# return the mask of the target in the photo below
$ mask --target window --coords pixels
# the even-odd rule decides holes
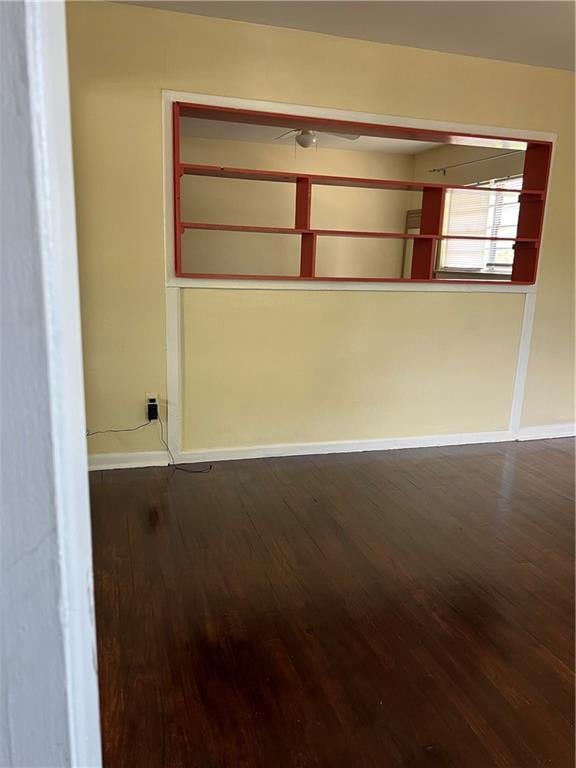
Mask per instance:
[[[514,260],[514,244],[517,234],[523,176],[515,176],[504,179],[494,179],[475,185],[473,189],[452,189],[447,191],[443,228],[443,232],[452,236],[465,235],[491,239],[466,240],[452,239],[443,241],[439,250],[438,269],[450,272],[467,272],[511,274]]]

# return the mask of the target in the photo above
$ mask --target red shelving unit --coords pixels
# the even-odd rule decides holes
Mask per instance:
[[[398,180],[362,178],[189,164],[180,162],[180,117],[191,117],[285,127],[292,127],[449,143],[469,143],[470,134],[454,134],[394,126],[387,126],[240,110],[175,102],[173,106],[173,159],[175,251],[175,271],[177,277],[211,278],[388,282],[431,281],[434,277],[436,244],[442,240],[500,240],[514,243],[515,254],[511,282],[519,284],[533,284],[536,277],[552,149],[552,143],[527,141],[522,188],[519,194],[520,208],[516,239],[442,234],[442,226],[446,191],[456,189],[504,192],[511,194],[511,190],[496,187],[468,186]],[[270,227],[181,221],[180,184],[183,175],[289,183],[295,186],[295,227]],[[289,276],[197,273],[188,273],[182,270],[181,239],[186,230],[207,230],[292,235],[300,237],[300,275]],[[328,230],[311,228],[312,187],[316,185],[385,190],[422,191],[421,225],[419,234],[388,232]],[[414,241],[411,278],[379,278],[315,277],[317,238],[322,236],[389,238]],[[491,146],[507,137],[474,137],[480,146]],[[491,284],[495,281],[435,279],[439,282],[485,282]]]

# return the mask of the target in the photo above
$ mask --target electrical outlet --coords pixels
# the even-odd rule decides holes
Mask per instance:
[[[146,393],[146,414],[149,421],[155,421],[159,419],[159,401],[157,393]]]

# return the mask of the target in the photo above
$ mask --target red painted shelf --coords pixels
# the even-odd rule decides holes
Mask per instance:
[[[538,239],[525,237],[515,238],[505,238],[482,236],[435,234],[412,234],[393,232],[354,230],[302,229],[292,228],[210,223],[196,222],[182,222],[180,225],[182,229],[240,232],[272,234],[307,235],[342,237],[380,238],[408,240],[470,240],[516,242],[536,243]]]
[[[311,231],[309,230],[298,229],[292,228],[274,227],[226,224],[220,224],[189,222],[182,222],[180,225],[183,230],[188,229],[237,232],[280,234],[297,235],[308,233]]]
[[[441,234],[434,237],[434,239],[441,240],[468,240],[491,241],[503,242],[526,243],[531,243],[535,244],[538,242],[538,238],[518,237],[500,237],[482,236],[460,235],[449,235]]]
[[[424,239],[426,240],[435,239],[435,236],[430,234],[412,234],[392,232],[371,231],[357,230],[343,230],[321,229],[311,229],[310,232],[319,236],[344,237],[386,238],[408,240],[417,240]]]
[[[469,145],[472,139],[475,146],[502,148],[502,142],[508,142],[509,148],[526,149],[521,145],[549,146],[549,142],[512,136],[495,135],[412,127],[399,125],[391,125],[304,115],[284,114],[280,113],[186,102],[175,102],[173,107],[178,117],[194,118],[227,122],[272,126],[287,129],[293,128],[299,130],[305,129],[336,133],[356,134],[389,138],[415,140],[446,144]]]
[[[308,228],[306,229],[244,225],[203,223],[199,222],[182,222],[180,225],[182,229],[189,229],[219,231],[246,232],[251,233],[266,233],[329,236],[354,237],[379,238],[387,238],[408,240],[421,239],[438,239],[438,236],[429,234],[411,234],[391,232],[372,232],[360,230],[329,230]]]
[[[419,233],[421,234],[411,234],[392,232],[349,231],[316,229],[312,229],[308,232],[320,236],[383,238],[414,240],[470,240],[491,241],[514,242],[524,242],[537,243],[537,238],[508,238],[484,236],[433,234]]]
[[[447,190],[456,189],[501,192],[509,194],[522,194],[534,196],[542,196],[544,191],[531,189],[513,190],[496,187],[489,187],[469,185],[453,185],[436,183],[432,181],[428,182],[350,177],[322,175],[291,172],[236,168],[191,164],[184,164],[179,165],[181,175],[264,181],[273,181],[283,183],[295,183],[300,179],[307,179],[313,185],[346,187],[401,191],[421,191],[426,188],[443,189]]]

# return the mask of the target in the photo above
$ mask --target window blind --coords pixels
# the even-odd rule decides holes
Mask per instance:
[[[516,238],[519,209],[519,195],[522,185],[522,176],[505,179],[485,181],[481,186],[492,187],[496,186],[506,191],[499,192],[460,189],[448,191],[446,197],[443,234],[454,236],[463,235],[481,237]],[[513,260],[513,241],[503,242],[484,240],[456,240],[442,240],[440,251],[439,266],[443,269],[457,271],[510,271]]]

